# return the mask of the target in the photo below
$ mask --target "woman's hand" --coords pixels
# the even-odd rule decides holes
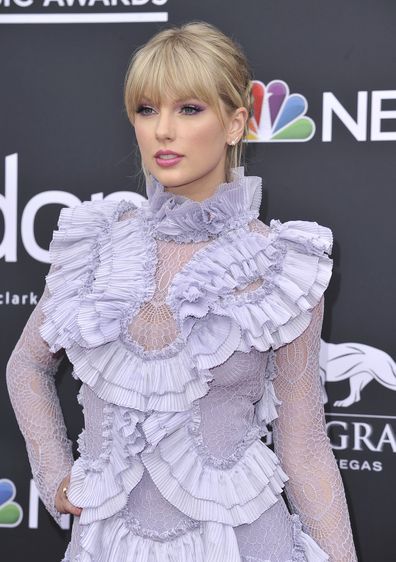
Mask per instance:
[[[82,513],[82,508],[74,506],[75,505],[71,504],[63,490],[64,487],[68,488],[70,481],[70,473],[62,480],[58,488],[55,499],[55,506],[57,510],[61,513],[69,513],[78,516]]]

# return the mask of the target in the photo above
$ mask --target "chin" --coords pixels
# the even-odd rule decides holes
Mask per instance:
[[[159,180],[159,182],[168,188],[174,188],[185,185],[195,180],[194,178],[186,176],[187,175],[178,170],[170,168],[171,169],[161,169],[154,173],[155,177]]]

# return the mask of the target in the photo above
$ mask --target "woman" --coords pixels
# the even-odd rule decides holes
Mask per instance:
[[[17,419],[25,438],[34,477],[44,504],[58,522],[62,512],[74,514],[72,537],[63,561],[116,562],[253,562],[320,561],[353,562],[356,558],[342,482],[325,430],[318,362],[325,290],[331,278],[332,231],[314,222],[272,220],[269,227],[259,220],[261,178],[245,175],[240,163],[242,143],[251,111],[250,70],[240,47],[214,27],[201,21],[162,30],[134,54],[125,81],[125,105],[140,148],[148,199],[140,208],[129,202],[85,202],[77,207],[63,209],[50,247],[51,267],[43,296],[31,316],[8,363],[7,382]],[[54,372],[65,351],[82,383],[78,399],[83,407],[85,428],[78,438],[80,457],[74,461],[54,385]],[[275,453],[259,438],[267,434],[269,423],[273,429]],[[284,487],[289,508],[281,495]]]

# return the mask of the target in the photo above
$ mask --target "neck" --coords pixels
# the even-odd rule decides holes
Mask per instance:
[[[243,166],[231,170],[232,181],[218,183],[211,195],[201,200],[195,200],[188,196],[174,193],[170,188],[166,189],[153,175],[146,185],[148,200],[143,204],[147,220],[155,237],[165,240],[174,240],[178,242],[192,242],[203,241],[244,225],[254,218],[259,216],[261,197],[261,178],[254,176],[245,176]]]
[[[210,197],[214,194],[218,186],[219,185],[226,182],[226,174],[224,168],[224,163],[221,163],[221,165],[217,165],[214,169],[208,172],[204,177],[200,177],[189,182],[190,183],[175,186],[169,185],[164,186],[164,191],[172,194],[184,196],[194,201],[201,202]]]

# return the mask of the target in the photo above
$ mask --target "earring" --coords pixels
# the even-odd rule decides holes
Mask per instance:
[[[238,137],[237,137],[229,144],[233,146],[238,142]]]

